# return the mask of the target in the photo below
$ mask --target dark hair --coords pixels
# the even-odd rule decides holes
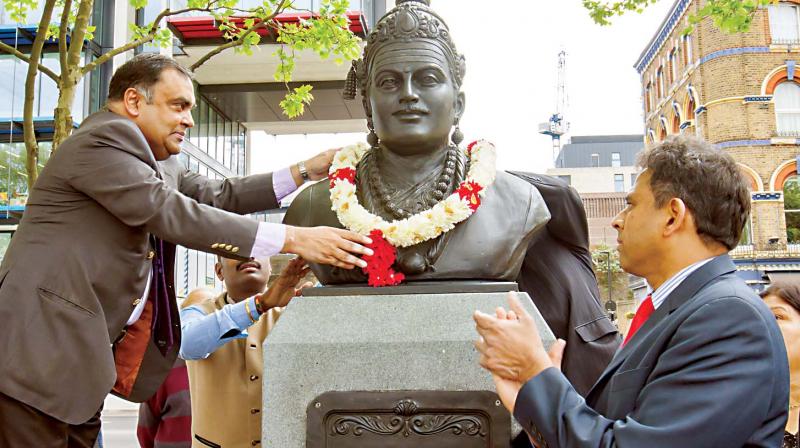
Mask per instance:
[[[700,237],[707,243],[721,243],[729,250],[735,248],[739,241],[750,212],[750,196],[747,183],[735,161],[729,154],[712,146],[699,138],[682,135],[668,136],[665,141],[640,153],[638,161],[638,165],[650,173],[650,187],[654,195],[656,207],[662,207],[673,198],[681,199],[692,214]]]
[[[780,298],[800,313],[800,284],[785,282],[774,282],[765,290],[758,294],[763,299],[770,295],[774,295]]]
[[[157,53],[143,53],[135,56],[117,69],[110,82],[108,97],[109,102],[122,100],[126,89],[134,88],[140,91],[149,104],[152,100],[152,86],[158,82],[163,71],[169,69],[173,69],[184,75],[191,80],[193,76],[191,72],[177,63],[174,59]]]

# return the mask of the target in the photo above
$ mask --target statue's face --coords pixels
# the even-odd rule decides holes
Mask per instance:
[[[432,42],[396,42],[381,49],[374,59],[370,72],[370,80],[367,92],[375,130],[383,146],[399,154],[410,155],[427,152],[447,144],[450,132],[456,118],[460,118],[464,104],[464,96],[457,89],[451,77],[447,59],[442,49]]]

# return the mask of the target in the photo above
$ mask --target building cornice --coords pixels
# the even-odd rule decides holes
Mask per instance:
[[[680,19],[691,3],[691,0],[676,0],[668,14],[660,26],[659,31],[655,34],[639,57],[634,67],[640,75],[645,71],[677,25]]]

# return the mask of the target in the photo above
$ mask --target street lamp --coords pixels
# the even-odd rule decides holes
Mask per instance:
[[[615,302],[613,300],[612,295],[613,287],[612,282],[611,259],[611,250],[602,250],[598,252],[605,254],[606,258],[607,286],[608,294],[608,298],[605,304],[605,308],[611,320],[614,321],[616,320],[616,311],[617,307]]]

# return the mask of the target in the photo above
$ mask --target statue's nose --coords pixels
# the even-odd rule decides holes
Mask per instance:
[[[412,77],[409,76],[403,84],[402,94],[400,98],[400,102],[404,104],[407,103],[415,103],[419,101],[419,97],[414,87]]]

